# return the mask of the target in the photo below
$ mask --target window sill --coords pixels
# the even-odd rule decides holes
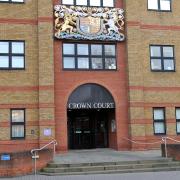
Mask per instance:
[[[98,72],[102,72],[106,71],[111,72],[117,71],[117,69],[68,69],[64,68],[61,70],[66,71],[90,71],[95,72],[93,71]]]
[[[17,137],[15,138],[11,138],[11,140],[25,140],[25,137],[19,138],[21,137]]]
[[[154,133],[155,136],[159,136],[166,135],[166,133],[155,133],[157,134]]]
[[[115,8],[115,6],[101,6],[103,5],[97,6],[86,5],[82,5],[68,4],[63,4],[61,5],[70,6],[75,6],[86,7],[99,8]]]
[[[161,12],[159,13],[164,12],[172,12],[172,10],[166,10],[154,9],[146,9],[151,12],[151,11],[154,12]]]
[[[25,68],[0,68],[0,72],[1,70],[4,71],[14,71],[15,69],[15,71],[19,70],[23,71],[21,70],[25,70]]]
[[[152,70],[151,68],[151,72],[177,72],[174,70]]]
[[[6,1],[2,1],[0,0],[0,3],[13,4],[25,4],[25,0],[22,1],[24,2],[14,1],[10,0]]]

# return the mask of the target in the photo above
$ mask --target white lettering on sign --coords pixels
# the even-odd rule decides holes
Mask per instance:
[[[69,103],[68,105],[68,109],[108,109],[115,108],[115,104],[113,103]]]

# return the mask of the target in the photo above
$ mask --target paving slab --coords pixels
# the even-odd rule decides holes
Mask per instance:
[[[171,171],[173,172],[153,172],[139,173],[121,174],[109,174],[89,175],[84,175],[66,176],[56,176],[50,177],[52,176],[47,176],[37,175],[36,177],[32,175],[28,176],[19,177],[11,178],[1,178],[4,180],[179,180],[180,178],[180,172],[176,171],[175,172]]]
[[[139,151],[117,151],[110,149],[94,149],[92,150],[71,150],[67,152],[69,153],[63,154],[56,154],[55,159],[54,157],[54,162],[60,164],[68,164],[87,163],[106,162],[111,162],[130,161],[135,161],[152,160],[165,159],[161,157],[161,151],[159,150]]]

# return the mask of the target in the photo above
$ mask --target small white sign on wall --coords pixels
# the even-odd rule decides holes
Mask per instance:
[[[116,130],[116,123],[114,119],[112,120],[111,121],[111,132],[115,132]]]
[[[52,135],[52,131],[51,128],[45,128],[44,131],[44,136],[51,136]]]

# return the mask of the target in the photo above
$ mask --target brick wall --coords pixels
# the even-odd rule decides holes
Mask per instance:
[[[43,3],[44,1],[31,0],[21,4],[11,3],[0,3],[0,40],[25,40],[25,70],[6,70],[0,71],[0,114],[0,152],[9,151],[9,147],[13,147],[14,151],[23,150],[28,150],[39,147],[53,139],[55,134],[54,129],[55,124],[54,109],[54,79],[53,44],[53,11],[52,2],[48,1],[44,7]],[[26,108],[26,136],[25,140],[18,140],[14,141],[10,140],[10,108]],[[44,137],[44,128],[51,128],[52,132],[52,136]]]
[[[39,132],[38,123],[39,119],[38,112],[38,72],[38,64],[37,25],[37,4],[35,0],[25,2],[24,4],[18,4],[0,3],[0,40],[25,40],[25,70],[0,70],[0,110],[0,152],[12,151],[12,147],[15,151],[31,149],[38,146],[38,138]],[[26,108],[26,139],[21,141],[10,141],[10,108]],[[33,129],[34,133],[30,134]],[[27,146],[24,145],[27,144]]]
[[[175,108],[180,105],[179,81],[180,83],[180,62],[179,64],[180,54],[179,47],[180,41],[180,23],[178,19],[178,15],[180,10],[180,1],[176,0],[172,1],[172,12],[160,12],[147,10],[147,1],[141,0],[135,1],[127,0],[125,1],[126,15],[127,38],[128,62],[129,90],[130,110],[129,108],[130,116],[130,127],[131,137],[133,140],[145,142],[154,142],[158,140],[159,136],[154,136],[153,127],[153,118],[152,107],[166,107],[167,136],[176,137],[176,129]],[[174,45],[175,49],[175,56],[176,72],[151,72],[150,67],[150,59],[149,46],[150,44],[169,45]],[[159,148],[159,146],[151,146],[151,147],[142,145],[142,149],[145,148]],[[141,147],[134,144],[132,148],[141,148]]]
[[[127,37],[125,43],[117,43],[117,71],[111,72],[102,71],[104,72],[62,71],[62,42],[53,38],[53,5],[59,4],[59,0],[48,1],[44,7],[44,0],[31,0],[21,4],[0,3],[0,40],[25,40],[26,70],[20,70],[0,71],[0,148],[0,152],[9,151],[9,147],[13,147],[14,151],[22,150],[29,150],[35,147],[39,147],[48,142],[55,137],[58,141],[58,149],[62,151],[67,151],[67,111],[66,106],[68,98],[74,89],[83,84],[88,83],[97,83],[107,88],[114,98],[116,103],[116,111],[117,133],[112,135],[116,141],[111,144],[119,150],[130,149],[130,143],[122,138],[129,137],[133,140],[145,142],[153,142],[159,140],[160,137],[154,136],[153,131],[152,107],[166,107],[167,136],[176,136],[175,106],[180,106],[179,82],[180,84],[180,64],[178,60],[180,57],[180,36],[179,32],[180,26],[179,18],[180,2],[177,0],[172,1],[172,12],[156,12],[147,10],[147,1],[142,0],[134,1],[130,0],[116,1],[116,7],[124,7],[126,10],[126,33]],[[165,44],[175,45],[176,72],[169,73],[155,72],[150,72],[149,44]],[[26,108],[26,139],[19,141],[10,141],[10,108]],[[159,146],[149,146],[145,145],[139,146],[132,144],[132,149],[136,149],[159,148]],[[44,128],[51,128],[53,134],[48,137],[44,136]]]
[[[33,173],[34,171],[34,160],[32,160],[32,156],[30,152],[31,151],[23,151],[25,152],[10,153],[10,158],[12,158],[8,161],[3,161],[0,159],[0,177],[8,177],[24,175]],[[53,155],[53,151],[49,149],[45,150],[44,150],[38,153],[39,157],[39,159],[37,159],[37,170],[39,170],[46,166],[48,162],[52,161]],[[0,158],[1,157],[2,154],[0,154]]]
[[[70,95],[74,89],[83,84],[88,83],[95,83],[103,86],[111,93],[115,100],[116,104],[116,117],[117,133],[116,135],[117,139],[116,143],[112,143],[112,146],[120,150],[127,149],[129,148],[129,143],[122,141],[122,138],[128,136],[128,102],[127,87],[126,60],[126,56],[125,51],[126,53],[125,43],[117,43],[117,71],[113,71],[109,72],[105,71],[97,72],[99,71],[93,71],[93,73],[90,71],[63,71],[62,62],[62,42],[59,40],[54,40],[54,50],[55,72],[55,104],[56,110],[55,114],[56,120],[56,138],[58,142],[58,149],[62,151],[67,151],[68,147],[67,142],[68,142],[67,135],[67,102]],[[116,7],[122,7],[122,1],[117,1]],[[112,138],[115,139],[115,137]]]
[[[170,142],[173,144],[170,144],[168,142],[167,147],[167,157],[173,158],[175,160],[180,161],[180,152],[179,154],[180,148],[180,144],[174,144],[172,143],[174,142]],[[161,146],[162,157],[166,157],[165,145],[163,143]]]

